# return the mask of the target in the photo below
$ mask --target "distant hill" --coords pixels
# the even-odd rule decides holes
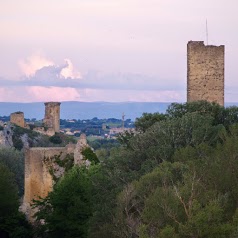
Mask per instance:
[[[125,119],[130,119],[135,120],[136,117],[140,117],[144,112],[152,113],[157,112],[165,112],[165,111],[170,103],[150,102],[124,102],[120,103],[100,102],[62,102],[61,107],[61,119],[91,119],[95,117],[102,119],[105,118],[114,118],[121,119],[124,112],[125,116]],[[20,111],[24,112],[25,118],[35,118],[40,119],[44,118],[45,108],[44,103],[6,103],[0,102],[0,116],[9,116],[13,112]]]
[[[164,113],[168,106],[172,103],[154,102],[122,102],[118,103],[102,102],[62,102],[61,107],[61,119],[91,119],[95,117],[102,119],[105,118],[113,118],[122,119],[122,113],[126,114],[125,115],[125,119],[132,119],[133,121],[138,117],[142,116],[143,112],[152,113],[157,112]],[[30,118],[43,119],[44,115],[45,109],[44,103],[10,103],[0,102],[0,116],[9,116],[13,112],[20,111],[24,112],[25,118]],[[226,103],[226,106],[237,105],[238,103]]]

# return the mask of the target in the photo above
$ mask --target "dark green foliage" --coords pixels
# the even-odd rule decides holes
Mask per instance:
[[[62,142],[62,141],[61,137],[57,134],[54,135],[49,138],[49,141],[55,144],[61,144]]]
[[[14,177],[15,183],[17,185],[18,189],[19,196],[22,196],[24,191],[24,160],[23,153],[11,148],[3,148],[1,149],[0,150],[0,164],[3,164],[8,167],[8,168],[12,173]]]
[[[143,113],[142,117],[136,119],[135,124],[136,130],[143,132],[144,132],[151,126],[155,123],[166,119],[167,115],[159,113],[153,113],[155,114],[149,113]]]
[[[33,140],[34,139],[39,135],[38,133],[29,129],[23,128],[19,126],[15,125],[14,124],[14,128],[13,131],[16,138],[18,138],[23,135],[26,134],[27,134],[29,138]]]
[[[49,138],[49,142],[52,142],[48,144],[53,146],[55,145],[58,146],[65,146],[69,143],[74,143],[75,145],[76,141],[73,137],[65,135],[66,134],[60,133],[55,133],[55,135],[54,135]]]
[[[31,130],[17,126],[14,126],[12,139],[13,141],[13,146],[17,149],[21,151],[24,145],[21,137],[25,134],[27,142],[28,143],[30,147],[48,147],[65,146],[69,143],[76,143],[76,140],[72,137],[65,135],[61,133],[57,133],[53,136],[49,137],[47,135],[43,135]]]
[[[16,238],[31,237],[31,228],[27,222],[23,214],[18,211],[19,204],[19,200],[18,196],[17,187],[15,183],[14,174],[10,172],[10,171],[4,164],[0,163],[0,217],[0,234],[4,234],[10,237]]]
[[[191,112],[189,113],[193,113],[195,112],[200,114],[203,115],[211,116],[213,119],[213,125],[216,125],[221,124],[226,127],[226,129],[231,125],[235,123],[238,123],[238,107],[231,107],[225,108],[215,103],[210,103],[206,101],[194,101],[196,102],[184,103],[185,104],[172,103],[167,110],[167,114],[169,117],[176,118],[182,117],[185,114]]]
[[[115,148],[119,147],[120,145],[119,141],[115,139],[99,139],[91,141],[88,142],[91,148],[92,147],[94,149],[97,156],[100,161],[104,161],[104,160],[109,158],[110,155],[112,150]]]
[[[21,137],[24,135],[26,135],[27,143],[28,143],[30,147],[37,146],[38,146],[38,142],[41,137],[38,133],[29,129],[23,128],[16,125],[14,125],[13,130],[13,137],[12,135],[13,146],[18,150],[22,150],[24,145]]]
[[[0,217],[0,236],[1,234],[1,230],[8,234],[10,238],[29,238],[33,237],[33,231],[32,227],[28,222],[25,217],[25,215],[20,212],[17,211],[17,212],[6,217],[5,217],[3,221],[2,222]]]
[[[140,234],[140,237],[200,237],[233,237],[237,229],[237,223],[233,224],[237,216],[238,193],[238,179],[237,175],[238,167],[238,136],[229,137],[225,136],[223,144],[218,144],[215,148],[204,144],[193,147],[189,146],[176,152],[174,160],[178,162],[171,163],[165,162],[151,172],[141,177],[139,181],[126,186],[118,198],[117,226],[126,234],[124,237],[129,237],[133,234]]]
[[[118,142],[123,146],[125,146],[129,148],[130,146],[130,141],[134,136],[134,132],[130,131],[124,131],[126,132],[120,133],[118,134],[117,137]]]
[[[41,201],[35,201],[35,205],[41,210],[36,214],[37,220],[45,219],[45,224],[41,228],[41,236],[42,232],[46,233],[48,237],[54,237],[58,238],[62,237],[87,237],[88,227],[88,220],[92,213],[90,197],[91,191],[92,186],[90,180],[90,170],[84,167],[75,167],[65,175],[54,187],[54,191],[49,194],[47,198],[46,198]]]
[[[33,130],[36,126],[32,124],[29,124],[30,130]]]
[[[165,115],[159,114],[144,114],[142,118],[137,120],[137,132],[119,136],[121,146],[111,149],[109,157],[98,164],[93,164],[79,173],[79,177],[71,176],[72,180],[64,178],[68,183],[56,184],[56,188],[43,203],[38,218],[45,218],[48,222],[44,227],[50,237],[60,236],[58,230],[67,237],[80,237],[79,232],[84,232],[81,237],[98,238],[126,238],[130,237],[151,238],[195,238],[219,238],[226,237],[231,238],[238,237],[238,178],[237,174],[238,168],[238,108],[224,108],[216,104],[202,101],[182,104],[172,104]],[[72,198],[76,193],[81,205],[81,198],[85,201],[86,216],[81,216],[80,211],[84,214],[85,210],[78,207]],[[102,150],[101,158],[107,152]],[[84,223],[85,231],[80,225]]]
[[[12,136],[13,145],[17,150],[21,151],[22,150],[24,145],[20,137],[18,137],[15,135]]]
[[[82,150],[82,155],[83,155],[85,160],[89,160],[91,163],[95,164],[99,163],[99,160],[97,156],[94,152],[90,147],[87,147]]]
[[[0,131],[1,131],[5,128],[3,126],[0,126]]]
[[[4,217],[8,215],[9,214],[14,213],[17,211],[19,203],[18,204],[18,200],[17,187],[15,183],[14,174],[10,172],[10,171],[6,166],[1,163],[0,164],[0,192],[1,190],[0,197],[0,217]]]

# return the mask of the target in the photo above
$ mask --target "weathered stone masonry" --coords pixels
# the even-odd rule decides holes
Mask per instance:
[[[16,113],[11,113],[10,117],[10,121],[11,123],[21,127],[25,127],[24,113],[22,112],[14,112]]]
[[[23,203],[21,206],[21,210],[26,214],[28,220],[32,222],[34,221],[33,215],[37,212],[31,206],[33,199],[38,200],[40,196],[42,198],[46,197],[53,187],[54,182],[50,168],[54,168],[58,169],[54,171],[54,175],[58,177],[62,176],[64,172],[64,168],[58,166],[55,163],[53,158],[56,156],[60,156],[61,159],[64,159],[67,155],[72,154],[74,161],[74,165],[80,165],[84,164],[88,165],[90,162],[83,159],[82,150],[88,146],[86,139],[86,135],[82,134],[79,139],[77,144],[69,144],[65,147],[48,147],[44,148],[42,147],[38,147],[30,148],[25,151],[25,183],[24,187],[25,189]]]
[[[46,159],[50,159],[56,155],[60,155],[61,153],[65,153],[65,147],[55,147],[51,148],[31,148],[25,151],[25,190],[23,203],[22,208],[26,215],[29,220],[32,220],[32,217],[35,212],[31,207],[32,200],[46,197],[52,189],[53,185],[53,179],[50,173],[49,174],[49,169],[44,161]]]
[[[223,106],[224,104],[224,46],[215,46],[209,45],[205,46],[203,41],[189,41],[187,45],[187,100],[188,102],[201,100],[205,100],[211,102],[215,102]]]
[[[45,105],[45,115],[44,122],[47,127],[52,128],[55,132],[59,132],[60,130],[60,104],[62,103],[56,102],[46,102]]]

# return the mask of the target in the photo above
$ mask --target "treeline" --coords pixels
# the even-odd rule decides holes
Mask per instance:
[[[10,148],[1,148],[0,151],[0,238],[27,238],[33,237],[33,231],[31,225],[27,221],[24,214],[18,210],[19,208],[24,191],[24,158],[23,153],[14,149]]]
[[[46,198],[33,203],[40,210],[36,214],[36,221],[34,229],[34,237],[43,237],[131,238],[138,237],[143,238],[238,238],[238,107],[225,108],[213,103],[214,104],[202,101],[182,104],[171,104],[165,114],[145,114],[135,122],[136,132],[118,136],[119,145],[111,149],[109,154],[103,158],[103,154],[99,157],[100,163],[92,152],[84,154],[93,163],[88,167],[82,167],[74,166],[56,183],[53,190]]]
[[[47,198],[36,203],[39,209],[36,217],[38,221],[44,218],[45,224],[38,223],[38,231],[39,237],[58,237],[121,238],[125,237],[155,238],[159,237],[166,238],[174,237],[179,238],[230,237],[238,237],[238,130],[238,107],[225,108],[213,103],[199,102],[180,104],[172,104],[165,114],[145,114],[140,118],[136,120],[136,133],[128,133],[120,136],[121,146],[113,149],[108,158],[99,163],[95,163],[88,167],[74,167],[55,185],[54,189]]]

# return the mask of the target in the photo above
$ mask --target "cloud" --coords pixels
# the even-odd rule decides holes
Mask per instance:
[[[156,91],[152,91],[144,90],[146,91],[130,90],[120,90],[112,89],[114,90],[92,89],[88,88],[82,89],[78,89],[66,87],[65,88],[59,87],[25,86],[19,87],[0,87],[0,102],[33,102],[56,101],[83,101],[90,102],[97,101],[120,102],[130,101],[141,102],[181,102],[185,101],[186,94],[182,91],[174,91],[172,90],[168,91],[164,90]]]
[[[80,99],[80,95],[78,91],[76,89],[72,88],[50,87],[45,87],[36,86],[32,87],[0,87],[0,101],[3,102],[33,102],[54,101],[79,101]]]
[[[33,87],[27,87],[26,90],[27,94],[34,98],[34,101],[40,101],[38,102],[45,101],[79,101],[80,97],[79,93],[76,89],[72,88],[68,88],[52,87],[43,87],[35,86]]]
[[[52,66],[55,64],[50,60],[42,56],[39,52],[35,54],[30,56],[25,59],[19,60],[18,64],[23,74],[28,77],[33,76],[36,72],[36,71],[48,66]]]
[[[133,73],[105,73],[98,71],[90,71],[86,74],[79,78],[74,78],[80,75],[77,71],[75,72],[72,68],[68,66],[68,62],[65,62],[65,64],[60,66],[52,65],[54,66],[46,66],[36,71],[34,75],[29,77],[25,77],[20,81],[12,81],[0,78],[1,85],[8,86],[12,85],[15,86],[25,86],[66,87],[76,88],[81,89],[88,88],[92,89],[111,90],[121,90],[156,91],[165,90],[169,91],[174,90],[186,90],[186,86],[185,82],[178,81],[177,80],[175,84],[173,79],[167,78],[163,78]],[[64,76],[61,75],[63,70]]]
[[[67,65],[67,67],[62,68],[61,72],[60,73],[61,76],[65,78],[73,78],[71,79],[81,78],[81,74],[76,70],[75,70],[73,65],[70,59],[65,59],[65,61]]]
[[[66,59],[64,60],[64,64],[60,65],[55,64],[53,61],[47,58],[38,52],[38,53],[35,54],[26,58],[26,59],[19,60],[18,64],[22,72],[26,78],[33,79],[38,79],[42,80],[44,76],[45,78],[50,77],[48,78],[74,79],[81,78],[81,76],[80,72],[75,69],[70,59]]]
[[[59,65],[44,56],[43,56],[39,52],[35,54],[26,58],[27,59],[19,60],[18,64],[23,74],[23,77],[21,77],[21,80],[15,81],[8,81],[4,79],[0,79],[2,85],[10,86],[11,84],[15,86],[42,86],[51,87],[49,86],[56,87],[77,87],[79,82],[81,78],[81,75],[79,71],[75,69],[74,65],[70,59],[65,59],[63,64]]]

